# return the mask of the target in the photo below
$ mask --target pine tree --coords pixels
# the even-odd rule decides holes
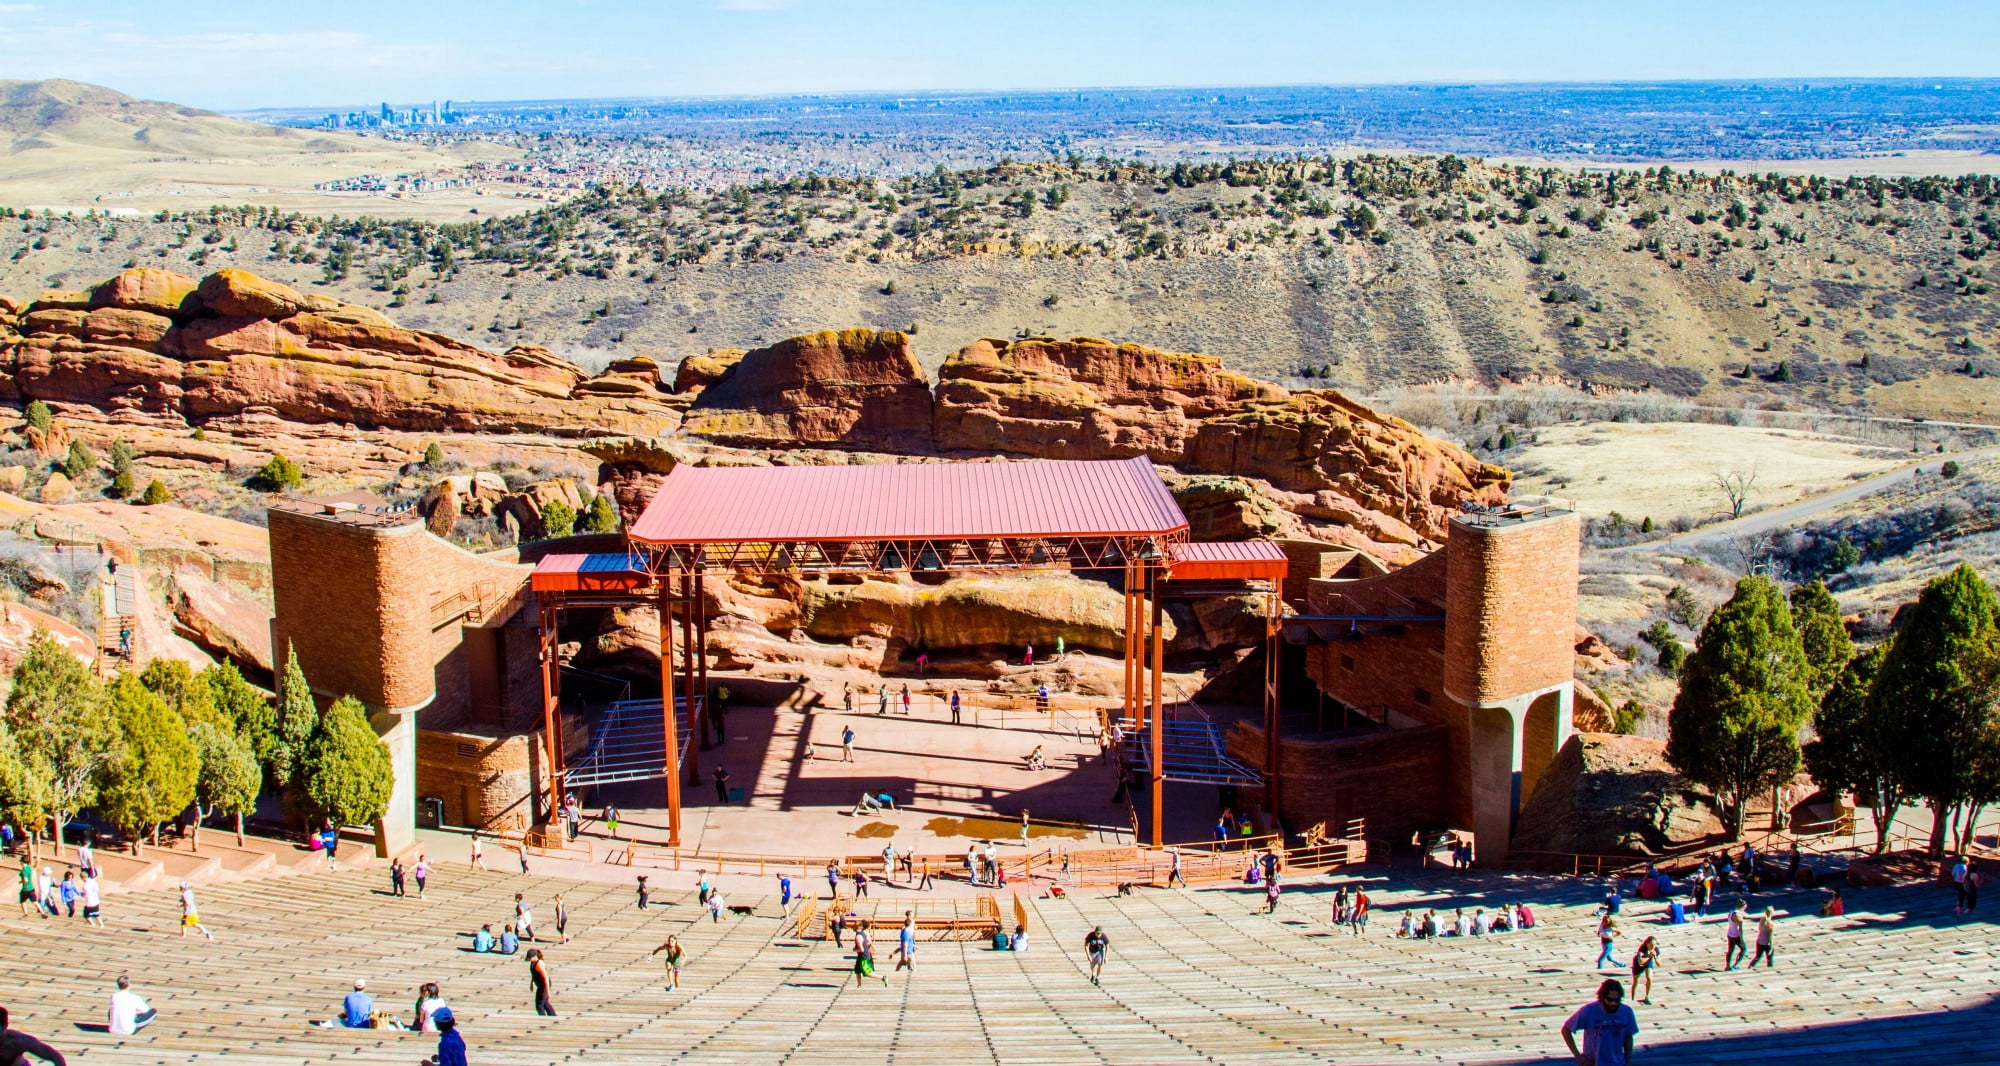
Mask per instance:
[[[1895,770],[1910,795],[1922,797],[1932,809],[1931,854],[1941,857],[1948,843],[1950,808],[1973,797],[1981,757],[1995,728],[1995,696],[2000,690],[2000,607],[1989,584],[1964,564],[1928,584],[1890,644],[1871,696],[1900,715],[1903,725]]]
[[[276,710],[266,696],[247,682],[233,663],[224,661],[204,669],[198,677],[210,688],[212,702],[220,720],[228,730],[242,735],[248,740],[260,763],[268,762],[270,746],[274,743],[277,731]]]
[[[171,498],[171,493],[159,480],[154,479],[147,485],[142,498],[142,502],[148,505],[156,505],[168,502]]]
[[[96,809],[131,835],[135,853],[140,851],[141,834],[149,830],[157,844],[158,824],[181,813],[193,802],[200,765],[198,752],[183,719],[133,674],[123,673],[109,686],[108,702],[123,744],[122,757],[101,769]]]
[[[544,537],[550,539],[568,536],[573,533],[577,517],[576,511],[561,500],[552,500],[543,507],[540,515]]]
[[[288,642],[285,667],[278,697],[278,704],[267,762],[273,780],[282,787],[292,785],[307,747],[317,728],[319,716],[315,701],[293,648]]]
[[[1752,576],[1739,581],[1734,597],[1711,615],[1680,675],[1680,687],[1670,714],[1667,759],[1687,778],[1712,790],[1728,809],[1731,840],[1741,838],[1749,798],[1794,777],[1801,763],[1796,733],[1812,708],[1803,648],[1779,586],[1767,578]]]
[[[1820,580],[1794,587],[1789,598],[1794,620],[1805,655],[1809,687],[1816,701],[1823,697],[1834,684],[1855,654],[1855,648],[1841,618],[1838,602]]]
[[[93,452],[80,440],[72,439],[63,462],[63,469],[67,477],[73,481],[80,479],[95,466],[96,458]]]
[[[129,468],[116,471],[106,494],[115,499],[129,499],[138,491],[135,474]]]
[[[1822,699],[1813,719],[1817,738],[1802,748],[1803,763],[1817,784],[1824,789],[1850,792],[1865,799],[1874,811],[1878,854],[1885,850],[1889,831],[1905,796],[1898,772],[1901,746],[1905,739],[1900,707],[1893,707],[1871,697],[1887,647],[1886,643],[1865,654],[1854,656]]]
[[[262,778],[261,771],[248,739],[230,732],[215,722],[202,721],[191,724],[190,735],[198,754],[200,768],[195,790],[198,813],[205,817],[214,813],[233,815],[238,843],[243,843],[243,815],[254,809]],[[195,842],[199,845],[199,824],[197,820]]]
[[[583,530],[593,533],[607,533],[616,532],[618,528],[618,515],[608,496],[603,494],[598,494],[593,497],[586,511],[583,521]]]
[[[79,810],[92,805],[97,798],[100,773],[104,766],[121,756],[121,738],[101,688],[82,662],[45,630],[37,629],[14,672],[4,718],[25,777],[44,803],[44,814],[55,821],[57,847],[63,844],[63,828]]]
[[[140,682],[164,701],[190,726],[203,722],[221,725],[222,721],[214,701],[213,691],[182,660],[161,658],[150,661],[139,674]]]
[[[28,404],[25,411],[25,420],[27,425],[46,435],[53,428],[54,420],[51,409],[43,401],[35,400]]]
[[[371,823],[385,812],[393,786],[393,773],[388,750],[368,722],[363,705],[352,697],[342,697],[328,709],[302,761],[303,791],[309,807],[338,826]]]
[[[433,441],[426,447],[423,457],[423,464],[426,469],[436,470],[444,466],[446,459],[444,451],[438,442]]]

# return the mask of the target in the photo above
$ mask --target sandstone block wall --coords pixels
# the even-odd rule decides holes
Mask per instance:
[[[419,731],[417,741],[417,772],[420,796],[442,799],[446,824],[498,831],[527,829],[532,823],[534,783],[541,771],[538,734],[519,734],[498,737],[425,729]]]

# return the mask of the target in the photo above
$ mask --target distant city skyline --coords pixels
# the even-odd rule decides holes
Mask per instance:
[[[1512,8],[1454,0],[1415,5],[1296,0],[1223,4],[1154,0],[924,2],[917,0],[443,0],[414,4],[367,0],[307,7],[218,0],[197,7],[103,0],[87,6],[54,1],[0,4],[0,42],[10,79],[71,78],[145,97],[222,110],[408,105],[433,101],[1083,88],[1463,82],[1538,82],[2000,76],[2000,3],[1938,0],[1913,17],[1908,4],[1860,0],[1694,0],[1640,10],[1619,3],[1544,3]]]

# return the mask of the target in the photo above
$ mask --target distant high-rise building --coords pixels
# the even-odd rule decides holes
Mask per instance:
[[[384,102],[380,106],[380,117],[383,123],[391,125],[394,121],[394,114],[388,103]]]
[[[431,124],[435,125],[440,124],[442,112],[438,102],[434,99],[431,116]]]

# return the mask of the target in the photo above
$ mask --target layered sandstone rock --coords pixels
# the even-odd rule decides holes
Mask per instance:
[[[1051,651],[1060,636],[1068,647],[1119,653],[1123,646],[1123,597],[1107,585],[1056,573],[1028,576],[964,576],[931,586],[896,580],[870,580],[855,584],[804,583],[800,596],[801,629],[817,641],[840,642],[872,637],[932,651],[1035,645]],[[1170,642],[1177,634],[1170,618],[1163,632]]]
[[[1544,772],[1519,817],[1512,841],[1514,850],[1601,854],[1654,855],[1708,838],[1724,828],[1706,796],[1673,769],[1664,756],[1664,741],[1605,733],[1577,733],[1570,738]]]
[[[935,440],[942,449],[1070,458],[1121,458],[1142,455],[1191,473],[1231,474],[1263,479],[1279,490],[1306,496],[1325,521],[1357,528],[1371,541],[1443,540],[1449,519],[1463,501],[1501,502],[1511,476],[1456,447],[1329,391],[1292,392],[1224,370],[1216,358],[1082,338],[1069,341],[1037,338],[1014,342],[980,341],[949,357],[940,371],[935,414]]]
[[[699,393],[687,413],[685,429],[721,442],[745,446],[833,445],[870,450],[928,450],[931,433],[931,396],[928,381],[905,333],[851,329],[808,334],[749,352]]]
[[[596,379],[544,349],[524,346],[496,354],[438,334],[401,328],[378,312],[298,290],[239,270],[221,270],[201,280],[150,268],[133,268],[83,293],[51,291],[0,321],[0,336],[16,336],[0,353],[0,395],[180,418],[194,424],[264,408],[288,422],[424,431],[539,432],[568,436],[663,433],[679,423],[650,361],[627,360]]]

